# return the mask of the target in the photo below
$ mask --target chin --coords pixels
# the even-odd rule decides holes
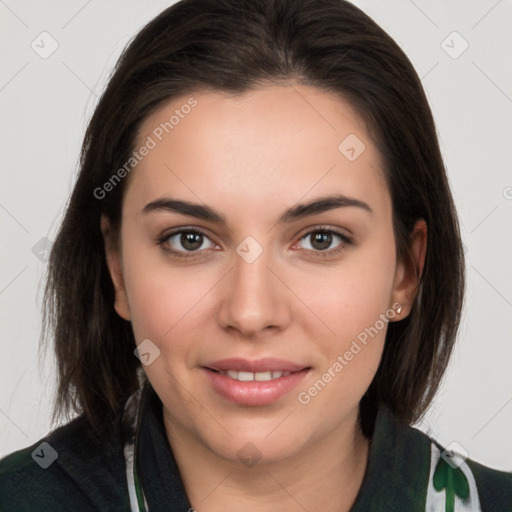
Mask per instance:
[[[258,465],[275,463],[292,457],[302,451],[307,443],[308,436],[302,433],[291,436],[289,431],[285,428],[280,432],[273,432],[266,428],[249,434],[245,433],[231,437],[227,434],[220,437],[213,438],[209,436],[203,437],[203,444],[217,456],[233,463],[240,464],[246,467],[252,467]],[[233,431],[244,432],[243,428],[239,428]]]

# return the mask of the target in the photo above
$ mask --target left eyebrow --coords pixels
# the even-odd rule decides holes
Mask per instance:
[[[360,200],[342,195],[335,195],[315,199],[308,203],[299,204],[285,211],[278,219],[278,223],[286,223],[334,209],[342,207],[355,207],[360,208],[370,213],[374,213],[368,204]]]
[[[360,200],[342,195],[336,195],[317,198],[307,203],[302,203],[292,207],[285,211],[278,219],[277,224],[289,223],[310,216],[341,207],[356,207],[373,214],[373,211],[368,204]],[[226,225],[226,218],[219,212],[209,206],[171,198],[163,197],[149,203],[141,210],[144,214],[161,210],[173,212],[198,218]]]

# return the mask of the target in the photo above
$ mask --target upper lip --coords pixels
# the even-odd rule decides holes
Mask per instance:
[[[285,360],[273,358],[264,358],[256,360],[248,360],[240,358],[229,358],[205,364],[205,367],[216,371],[225,371],[229,370],[250,372],[254,373],[272,371],[294,372],[309,368],[307,365],[298,364]]]

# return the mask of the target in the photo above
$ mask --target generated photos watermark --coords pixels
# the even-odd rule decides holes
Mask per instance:
[[[138,149],[134,151],[129,159],[100,187],[96,187],[93,192],[94,197],[99,200],[104,199],[108,193],[112,191],[162,140],[168,134],[187,116],[198,103],[196,99],[191,97],[177,109],[175,109],[174,114],[170,116],[168,120],[158,125],[152,132],[152,134],[147,136],[146,140]]]
[[[309,404],[314,397],[318,395],[349,363],[378,333],[384,329],[389,322],[394,319],[396,315],[400,313],[402,307],[400,303],[396,302],[385,313],[381,313],[378,319],[369,327],[367,327],[357,335],[356,339],[352,340],[350,347],[342,355],[338,355],[334,362],[322,375],[314,384],[305,391],[300,392],[297,397],[300,404],[305,405]]]

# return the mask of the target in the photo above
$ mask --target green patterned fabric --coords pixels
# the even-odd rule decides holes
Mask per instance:
[[[457,497],[464,503],[468,501],[469,495],[469,487],[468,480],[460,468],[454,468],[447,463],[443,458],[440,458],[436,466],[433,478],[433,484],[436,491],[441,492],[445,491],[445,512],[454,512],[455,508],[455,497]]]

